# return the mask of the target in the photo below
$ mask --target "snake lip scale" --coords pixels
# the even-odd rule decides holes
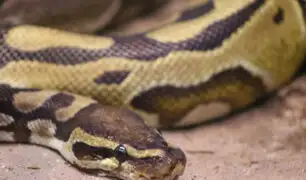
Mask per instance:
[[[54,28],[25,24],[1,25],[0,30],[0,141],[4,142],[36,144],[56,150],[69,162],[80,169],[97,176],[114,177],[125,180],[175,180],[184,173],[187,160],[183,150],[167,142],[157,128],[173,128],[194,125],[219,117],[248,106],[266,94],[280,87],[289,81],[303,62],[306,44],[305,14],[306,10],[305,1],[301,0],[199,0],[199,3],[191,3],[185,11],[175,14],[170,23],[141,33],[124,36],[107,35],[97,36],[82,33],[70,32]]]

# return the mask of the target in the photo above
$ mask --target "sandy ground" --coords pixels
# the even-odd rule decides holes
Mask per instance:
[[[305,78],[297,82],[292,91],[283,90],[277,98],[273,98],[259,108],[250,110],[235,116],[228,117],[226,121],[203,126],[199,126],[193,129],[164,132],[165,138],[172,143],[180,147],[185,151],[188,160],[186,170],[180,180],[228,180],[232,179],[239,180],[263,180],[267,179],[282,180],[299,180],[306,179],[306,160],[305,153],[306,149],[305,114],[304,105],[306,102],[306,87],[302,84],[306,84]],[[70,166],[56,153],[48,149],[40,147],[28,145],[0,145],[0,180],[79,180],[93,180],[98,178],[87,175]],[[146,25],[147,21],[140,21]],[[137,26],[137,23],[129,27]],[[176,0],[181,3],[183,0]],[[160,21],[158,18],[154,21]]]

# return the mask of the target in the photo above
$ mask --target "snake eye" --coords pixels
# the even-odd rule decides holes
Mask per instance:
[[[115,153],[117,159],[122,162],[123,161],[125,161],[128,157],[127,150],[125,146],[121,144],[119,145],[114,149]]]
[[[127,152],[126,147],[120,144],[121,145],[119,145],[115,148],[115,152],[119,155],[127,155]]]

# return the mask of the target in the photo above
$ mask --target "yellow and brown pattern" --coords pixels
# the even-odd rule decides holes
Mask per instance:
[[[57,150],[71,163],[81,168],[90,170],[97,175],[106,174],[128,180],[140,179],[147,180],[172,180],[181,175],[186,164],[186,158],[182,150],[169,145],[157,130],[148,125],[159,127],[169,127],[184,126],[203,122],[212,117],[217,117],[247,106],[269,92],[288,82],[302,63],[305,53],[306,42],[305,15],[305,2],[296,0],[244,0],[228,1],[198,0],[193,2],[193,7],[175,16],[171,23],[149,31],[128,36],[97,36],[74,33],[55,29],[30,25],[0,25],[0,141],[27,142],[46,146]],[[200,112],[207,112],[214,106],[214,114],[200,116]]]

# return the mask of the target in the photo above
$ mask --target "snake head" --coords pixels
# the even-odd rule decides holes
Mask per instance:
[[[116,108],[94,104],[79,112],[72,121],[66,124],[66,127],[62,126],[65,130],[63,133],[70,129],[69,137],[62,151],[63,156],[69,161],[82,169],[86,169],[90,172],[100,176],[109,176],[129,180],[160,180],[170,180],[174,179],[182,174],[184,170],[186,162],[185,154],[178,148],[170,146],[156,129],[146,126],[143,120],[136,114],[124,108]]]

